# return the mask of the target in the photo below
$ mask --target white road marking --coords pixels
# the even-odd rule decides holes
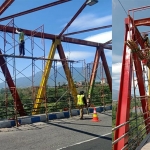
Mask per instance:
[[[91,141],[97,139],[101,137],[107,136],[108,135],[113,133],[111,132],[106,134],[105,134],[98,137],[97,137],[87,140],[73,144],[68,146],[57,149],[57,150],[61,150],[65,148],[71,147],[77,145]]]

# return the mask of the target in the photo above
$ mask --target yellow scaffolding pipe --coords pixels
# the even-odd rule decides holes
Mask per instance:
[[[50,74],[50,70],[52,66],[52,62],[54,61],[50,60],[47,60],[46,66],[45,67],[44,72],[42,76],[42,78],[39,89],[38,90],[37,96],[35,101],[32,113],[32,115],[38,114],[38,113],[40,109],[41,104],[45,96],[46,88],[46,86],[49,74]],[[48,59],[53,59],[54,57],[54,56],[57,46],[58,45],[60,44],[60,40],[59,39],[55,39],[55,40],[52,44],[48,57]]]

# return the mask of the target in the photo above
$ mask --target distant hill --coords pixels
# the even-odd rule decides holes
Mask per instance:
[[[74,81],[78,82],[83,81],[85,81],[85,72],[82,67],[74,67],[72,71],[73,75],[73,77]],[[28,87],[32,86],[32,76],[28,76],[30,77],[21,77],[16,79],[16,86],[19,87]],[[60,85],[65,84],[63,83],[67,83],[66,77],[64,71],[62,67],[61,67],[57,69],[56,80],[56,84],[60,83]],[[34,77],[34,86],[39,86],[39,85],[41,81],[42,75],[42,71],[40,71],[36,73]],[[50,75],[48,81],[48,85],[50,86],[54,86],[55,84],[54,69],[51,69]],[[0,88],[4,88],[5,87],[5,83],[3,82],[1,83],[0,84]],[[99,80],[103,77],[99,77],[101,76],[99,75],[96,77],[96,81],[101,81]],[[110,72],[112,75],[112,69],[113,68],[109,67]],[[99,74],[100,74],[100,70],[99,69],[97,70],[98,74]],[[104,74],[103,78],[106,78],[106,75]]]

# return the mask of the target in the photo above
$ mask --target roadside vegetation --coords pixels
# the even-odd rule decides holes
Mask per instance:
[[[63,86],[51,87],[46,86],[46,95],[43,99],[43,103],[41,105],[40,109],[40,113],[45,113],[46,109],[47,111],[47,113],[52,112],[59,112],[64,110],[68,110],[70,108],[76,108],[75,104],[74,103],[73,97],[71,96],[67,85],[61,85]],[[91,106],[100,106],[107,105],[112,103],[111,94],[108,84],[102,85],[100,83],[96,83],[93,89],[93,92],[91,102]],[[14,117],[14,104],[12,96],[9,90],[7,89],[0,89],[0,119],[11,118],[13,115]],[[36,98],[37,92],[39,87],[30,87],[26,88],[18,88],[17,90],[22,103],[24,108],[28,115],[31,115],[33,107],[34,102]],[[82,89],[85,93],[85,96],[87,96],[87,90],[86,86],[79,86],[81,87],[76,87],[78,94]]]

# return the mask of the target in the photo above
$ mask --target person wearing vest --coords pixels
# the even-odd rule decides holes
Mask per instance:
[[[19,35],[19,55],[22,56],[20,55],[24,56],[25,55],[25,51],[24,44],[25,44],[24,39],[24,33],[22,29],[18,29],[18,31],[16,28],[16,33],[20,34]]]
[[[83,120],[83,107],[87,105],[86,103],[86,99],[84,95],[84,91],[80,91],[80,94],[77,95],[77,104],[80,110],[80,120]]]

